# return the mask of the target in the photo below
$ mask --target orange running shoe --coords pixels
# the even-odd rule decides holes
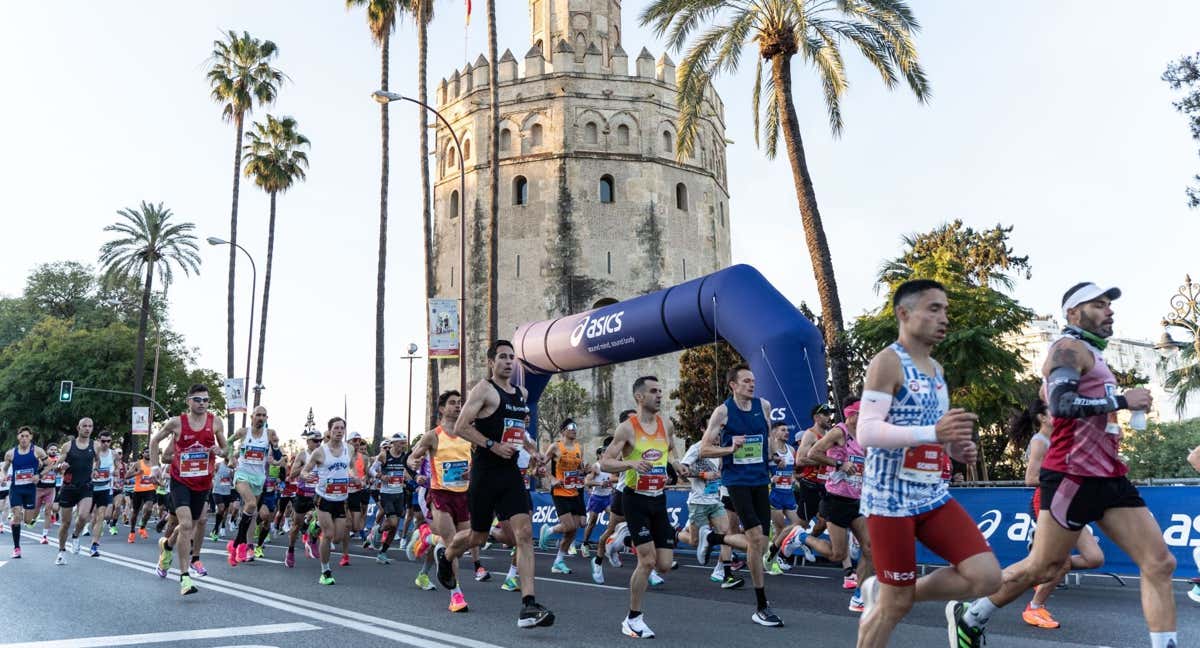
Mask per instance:
[[[130,532],[128,536],[128,538],[127,542],[130,543],[134,543],[135,541],[135,534],[134,532]]]
[[[140,529],[139,527],[138,533],[139,537],[143,539],[148,539],[148,533],[145,527],[141,527]]]
[[[1060,627],[1060,624],[1052,617],[1047,608],[1043,607],[1035,609],[1028,604],[1022,614],[1022,618],[1028,624],[1036,627],[1048,629],[1055,629]]]

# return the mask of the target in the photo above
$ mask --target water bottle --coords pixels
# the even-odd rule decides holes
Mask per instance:
[[[1129,425],[1133,430],[1140,431],[1144,431],[1147,427],[1147,413],[1143,410],[1132,410]]]

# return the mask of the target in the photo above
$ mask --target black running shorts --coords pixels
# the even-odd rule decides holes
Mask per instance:
[[[1085,477],[1069,475],[1043,468],[1040,472],[1040,509],[1049,511],[1056,522],[1062,527],[1071,531],[1079,531],[1088,524],[1101,520],[1110,508],[1139,508],[1147,506],[1137,489],[1126,477]]]
[[[331,518],[335,520],[341,518],[345,518],[347,514],[346,501],[332,501],[323,499],[318,496],[316,499],[316,507],[318,511],[330,514]]]
[[[658,496],[643,495],[630,491],[623,492],[625,517],[633,546],[637,546],[650,542],[658,549],[674,549],[676,534],[670,521],[665,494]]]
[[[770,520],[769,486],[764,484],[759,486],[740,486],[728,485],[727,490],[743,529],[747,531],[755,527],[760,527],[764,535],[768,532]]]
[[[349,493],[346,502],[346,511],[356,513],[363,513],[367,506],[368,492],[361,490],[355,492]]]
[[[293,513],[300,515],[304,515],[311,511],[315,508],[315,502],[313,497],[301,495],[297,494],[293,501]]]
[[[820,516],[828,522],[844,529],[850,529],[854,520],[862,516],[860,512],[860,500],[827,493],[820,503]]]
[[[193,521],[199,519],[203,513],[210,494],[210,490],[194,491],[184,484],[172,478],[171,482],[170,491],[167,495],[169,499],[170,512],[175,513],[181,508],[189,508]]]
[[[560,517],[566,515],[586,516],[586,507],[582,493],[570,497],[552,496],[553,501],[556,511]]]
[[[621,517],[624,518],[624,491],[614,490],[613,493],[613,497],[610,506],[610,515]]]
[[[410,496],[403,492],[399,493],[381,493],[379,510],[380,509],[384,517],[400,517],[404,516],[408,508],[407,504]]]
[[[798,491],[797,496],[798,512],[800,517],[805,520],[812,521],[815,517],[819,515],[821,500],[827,495],[823,484],[810,482],[803,480],[798,480]]]
[[[479,465],[473,466],[468,493],[468,504],[472,530],[479,533],[489,532],[493,518],[501,521],[505,521],[516,515],[530,513],[529,505],[530,501],[525,490],[523,477],[515,464],[511,466],[486,467]]]
[[[74,486],[64,485],[60,490],[57,497],[57,501],[60,506],[64,508],[72,508],[78,505],[84,499],[88,499],[94,495],[90,482],[79,486]]]

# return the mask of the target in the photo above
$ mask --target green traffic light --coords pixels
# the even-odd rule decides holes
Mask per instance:
[[[61,381],[60,386],[60,402],[65,403],[71,402],[73,393],[73,381]]]

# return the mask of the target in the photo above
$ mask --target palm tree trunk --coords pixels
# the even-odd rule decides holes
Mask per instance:
[[[226,379],[235,377],[234,360],[234,330],[236,255],[238,209],[240,182],[241,153],[244,123],[244,113],[239,112],[235,117],[236,131],[233,173],[233,185],[231,215],[227,299],[227,364]],[[226,427],[227,434],[234,429],[234,415],[230,412],[227,416]]]
[[[263,369],[269,297],[272,269],[276,216],[276,204],[277,192],[270,192],[270,209],[267,256],[260,319],[260,330],[258,342],[256,375],[254,385],[263,385]],[[254,389],[254,407],[259,407],[261,398],[261,390]]]
[[[142,394],[145,365],[145,353],[146,347],[145,338],[147,330],[152,291],[154,263],[147,263],[146,271],[136,345],[133,387],[133,393]],[[122,450],[127,455],[131,452],[132,444],[132,434],[124,435]],[[144,405],[143,399],[135,397],[133,401],[134,406]]]
[[[791,92],[791,54],[777,53],[770,58],[781,127],[792,171],[799,209],[821,304],[823,333],[832,380],[835,403],[840,403],[849,393],[848,362],[845,349],[842,311],[829,247],[824,230],[807,162]]]
[[[499,144],[498,65],[495,0],[486,0],[488,30],[490,103],[490,173],[490,215],[488,233],[489,244],[488,329],[488,343],[499,338],[498,325],[498,216],[499,168],[498,164]]]
[[[385,389],[385,332],[384,328],[387,239],[387,207],[389,164],[389,135],[388,108],[386,104],[381,104],[381,175],[377,283],[375,353],[375,398],[373,436],[373,445],[377,448],[382,438]],[[381,45],[381,89],[386,91],[388,87],[389,51],[390,33],[385,29]]]
[[[431,203],[427,113],[422,107],[418,112],[418,116],[422,202],[422,219],[424,239],[425,269],[425,291],[427,300],[435,297],[433,261],[433,241]],[[417,34],[418,38],[418,100],[423,104],[427,104],[427,71],[429,4],[432,0],[418,0]],[[426,403],[427,419],[430,423],[427,428],[436,424],[436,410],[435,405],[440,386],[437,362],[427,357],[427,378]],[[429,327],[429,320],[426,314],[426,323]],[[426,339],[429,340],[428,329]]]

